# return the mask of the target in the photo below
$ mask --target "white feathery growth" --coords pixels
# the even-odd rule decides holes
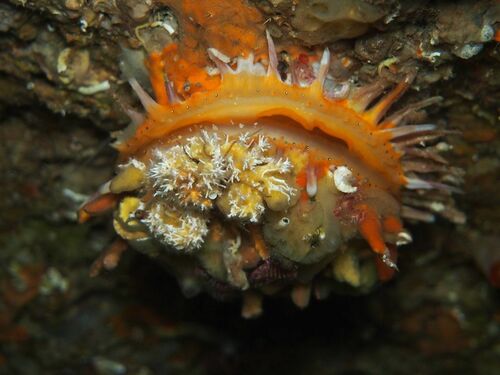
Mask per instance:
[[[234,158],[230,155],[227,155],[225,159],[226,165],[227,163],[228,177],[225,183],[229,184],[240,181],[240,175],[242,171],[238,168],[235,164]]]
[[[244,132],[239,135],[238,140],[239,143],[244,144],[248,146],[249,142],[250,142],[251,136],[249,132]]]
[[[208,132],[204,130],[199,135],[189,138],[186,143],[165,148],[156,148],[146,173],[150,184],[154,189],[154,197],[160,197],[180,209],[186,208],[204,211],[213,207],[213,202],[235,183],[242,182],[253,189],[252,197],[236,196],[231,198],[230,217],[237,217],[256,222],[264,211],[263,196],[270,196],[281,192],[289,202],[296,191],[283,176],[293,171],[292,163],[287,159],[267,155],[272,146],[268,138],[262,135],[255,136],[249,133],[240,134],[236,139],[214,132]]]
[[[292,195],[296,194],[296,189],[292,187],[283,179],[273,176],[266,178],[265,183],[266,188],[264,192],[268,195],[274,192],[278,192],[281,193],[287,197],[287,201],[290,202]]]
[[[220,147],[220,139],[216,132],[210,133],[204,129],[201,133],[201,136],[205,144],[209,145],[210,147],[209,151],[207,152],[211,152],[216,148]]]
[[[265,156],[265,152],[269,150],[271,146],[268,140],[265,136],[259,135],[256,141],[248,135],[246,139],[245,145],[248,149],[248,157],[245,159],[243,167],[244,170],[250,170],[258,166],[266,164],[273,163],[274,159],[271,157]]]
[[[148,228],[152,235],[160,241],[179,250],[183,250],[188,251],[198,249],[203,243],[204,238],[208,232],[207,220],[201,215],[184,210],[180,211],[172,207],[168,207],[165,202],[158,202],[149,209],[146,217],[141,220]]]
[[[296,189],[289,185],[286,180],[280,177],[276,176],[276,174],[286,174],[292,170],[292,165],[289,160],[280,158],[276,161],[272,161],[267,164],[255,168],[256,178],[252,185],[261,192],[267,195],[277,192],[284,194],[287,198],[290,202],[291,196],[295,194]]]
[[[266,164],[257,166],[255,169],[256,174],[262,179],[269,177],[273,174],[283,174],[287,173],[291,171],[291,163],[289,160],[280,158],[277,161],[273,160],[268,161]]]
[[[217,135],[203,132],[201,136],[188,138],[188,145],[184,146],[177,145],[167,149],[156,149],[153,153],[153,159],[148,174],[149,178],[156,190],[154,195],[177,200],[186,204],[190,203],[196,206],[197,202],[191,199],[192,190],[196,190],[204,197],[212,200],[217,198],[225,187],[226,180],[228,175],[228,167],[221,149],[221,142]],[[200,209],[207,209],[206,202],[199,201]],[[194,154],[202,150],[202,156]]]
[[[274,163],[276,167],[275,167],[277,172],[281,174],[283,174],[291,172],[293,167],[292,163],[287,159],[280,158],[279,160]]]
[[[259,135],[257,139],[257,143],[255,147],[256,147],[258,151],[262,153],[270,149],[271,147],[268,138],[262,135]]]
[[[250,197],[243,195],[235,199],[231,199],[229,203],[230,203],[230,211],[228,214],[228,218],[233,218],[248,219],[250,222],[257,223],[265,210],[265,206],[260,202],[254,205],[245,205],[240,203],[246,200]]]
[[[188,188],[194,184],[197,167],[196,163],[187,156],[181,146],[177,145],[167,150],[157,149],[153,151],[153,158],[148,173],[148,177],[156,189],[155,196],[166,196],[171,192],[186,187]]]

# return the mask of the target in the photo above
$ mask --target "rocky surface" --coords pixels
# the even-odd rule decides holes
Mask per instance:
[[[467,216],[467,224],[455,226],[442,221],[430,226],[412,226],[416,242],[402,251],[398,278],[366,297],[337,296],[299,312],[287,300],[266,301],[265,315],[257,321],[242,321],[237,304],[216,302],[206,297],[184,300],[173,280],[150,260],[128,251],[116,271],[89,278],[90,265],[114,236],[107,220],[78,226],[75,212],[80,203],[112,174],[115,153],[109,146],[109,131],[122,127],[128,121],[121,108],[135,103],[119,63],[131,58],[132,74],[140,79],[144,54],[182,36],[189,18],[177,1],[89,0],[0,1],[0,173],[4,177],[0,187],[0,373],[17,374],[59,373],[63,374],[266,373],[271,368],[292,373],[358,374],[465,373],[492,374],[500,372],[500,307],[498,291],[488,281],[477,264],[499,255],[500,195],[499,128],[500,104],[500,9],[493,1],[428,2],[368,0],[334,1],[252,0],[250,4],[280,44],[328,45],[335,57],[333,71],[337,79],[368,82],[380,73],[394,80],[391,66],[416,66],[420,73],[405,100],[413,101],[438,94],[446,99],[428,111],[433,121],[463,133],[452,138],[448,159],[466,171],[464,194],[456,199]]]

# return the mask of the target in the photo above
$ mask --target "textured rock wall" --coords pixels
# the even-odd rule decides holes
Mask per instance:
[[[477,260],[499,254],[500,194],[499,140],[500,90],[500,10],[494,1],[427,2],[389,1],[254,0],[248,3],[280,44],[328,45],[333,54],[336,79],[368,82],[380,73],[393,80],[391,65],[418,67],[419,73],[407,101],[441,94],[446,99],[428,112],[432,121],[463,131],[463,136],[453,137],[448,159],[466,171],[464,194],[456,199],[467,215],[467,224],[455,226],[441,221],[432,226],[413,226],[416,242],[401,252],[401,271],[395,281],[366,297],[338,296],[301,312],[281,300],[267,302],[266,315],[256,322],[241,321],[238,305],[221,304],[204,297],[185,301],[174,282],[149,260],[128,252],[117,270],[92,279],[88,275],[90,265],[112,238],[112,229],[105,220],[78,226],[74,210],[112,171],[115,154],[108,146],[110,130],[121,128],[127,122],[121,108],[135,103],[120,67],[121,60],[141,80],[144,54],[193,30],[189,13],[203,8],[176,1],[90,0],[0,0],[0,176],[0,261],[0,373],[132,374],[183,373],[266,373],[272,363],[283,372],[343,374],[468,373],[491,374],[499,372],[499,292],[490,285],[477,266]],[[202,12],[198,27],[219,30]],[[196,40],[205,43],[201,32]]]

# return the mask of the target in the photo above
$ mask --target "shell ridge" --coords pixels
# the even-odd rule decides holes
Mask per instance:
[[[375,146],[384,142],[386,137],[377,138],[376,133],[370,135],[366,130],[376,128],[376,124],[369,122],[363,114],[359,114],[351,108],[344,106],[342,101],[330,100],[322,95],[322,89],[316,90],[322,86],[319,79],[306,88],[295,85],[288,85],[280,80],[276,75],[264,76],[254,74],[249,62],[253,59],[253,55],[249,57],[238,62],[238,67],[242,61],[245,68],[234,69],[234,74],[226,75],[217,90],[218,96],[211,95],[211,92],[197,92],[182,102],[177,113],[167,116],[170,106],[156,105],[155,109],[150,110],[150,116],[158,120],[156,124],[146,121],[140,128],[142,136],[145,136],[145,126],[148,133],[154,137],[165,136],[172,132],[196,123],[196,121],[213,121],[233,116],[239,119],[252,117],[252,113],[260,115],[284,115],[292,118],[307,130],[312,130],[316,127],[330,136],[342,139],[363,159],[367,159],[378,171],[384,173],[388,166],[393,164],[386,158],[379,156],[369,156],[375,153],[377,148],[366,148],[365,142]],[[340,126],[338,121],[330,121],[333,112],[346,123],[353,122],[361,124],[360,129],[344,125]],[[323,78],[326,74],[326,68],[329,63],[329,53],[326,49],[322,56],[324,71],[320,74]],[[401,179],[392,177],[386,174],[389,180],[399,185]],[[400,154],[393,149],[391,157],[396,157]],[[198,119],[189,121],[189,117]],[[228,114],[220,115],[225,110]],[[231,109],[232,105],[238,107]]]

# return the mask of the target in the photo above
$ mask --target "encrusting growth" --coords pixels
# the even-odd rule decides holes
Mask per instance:
[[[433,210],[459,223],[464,218],[454,208],[451,196],[460,180],[460,171],[450,168],[431,143],[447,133],[431,124],[406,124],[405,119],[414,112],[437,102],[441,98],[430,98],[387,116],[391,106],[410,86],[414,75],[408,74],[391,90],[387,82],[379,80],[367,86],[332,91],[332,79],[329,73],[331,56],[328,48],[309,66],[300,65],[300,73],[293,63],[286,70],[279,70],[279,59],[272,38],[267,33],[268,55],[257,59],[252,56],[232,58],[213,48],[207,51],[220,77],[217,85],[182,96],[168,80],[165,54],[171,53],[172,46],[150,56],[149,69],[156,101],[133,79],[130,83],[147,112],[139,124],[136,118],[117,138],[115,146],[120,152],[120,163],[115,177],[101,189],[100,195],[81,208],[81,220],[115,208],[114,226],[117,234],[140,251],[162,259],[178,279],[186,294],[191,295],[203,289],[221,299],[242,294],[244,300],[243,315],[250,318],[261,313],[261,297],[287,291],[299,307],[306,307],[312,295],[322,298],[340,287],[366,291],[378,280],[387,281],[396,271],[397,246],[411,242],[411,235],[403,228],[402,218],[428,221],[433,219]],[[424,190],[432,190],[433,201],[441,204],[439,211],[426,204]]]

